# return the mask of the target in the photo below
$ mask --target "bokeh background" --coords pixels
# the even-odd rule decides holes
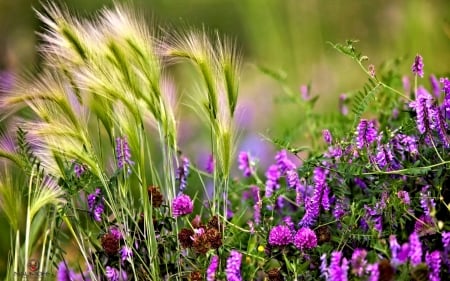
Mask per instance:
[[[258,133],[270,130],[275,135],[282,132],[296,117],[296,107],[273,102],[281,93],[280,85],[259,70],[258,66],[268,67],[286,75],[287,85],[300,94],[300,85],[311,84],[311,94],[321,95],[317,111],[337,110],[338,95],[361,88],[367,79],[357,65],[348,58],[334,50],[326,41],[343,42],[347,39],[359,39],[358,48],[369,57],[369,62],[377,66],[389,59],[402,58],[401,70],[408,74],[414,56],[419,52],[424,58],[426,76],[434,72],[438,77],[448,75],[450,56],[450,0],[425,1],[421,0],[376,1],[360,0],[137,0],[129,2],[148,16],[149,24],[181,29],[187,26],[203,27],[235,38],[244,58],[241,82],[241,146],[256,153],[265,145]],[[39,37],[36,32],[44,30],[33,9],[42,10],[40,1],[22,0],[0,0],[0,77],[3,82],[10,82],[12,76],[35,71],[41,66],[38,51]],[[67,6],[79,15],[88,17],[103,7],[112,5],[112,1],[102,0],[50,0]],[[6,259],[10,245],[8,228],[3,226],[5,222],[0,213],[0,270],[6,267]],[[180,128],[182,141],[188,151],[198,147],[196,138],[199,127],[193,126]],[[189,83],[180,85],[178,91],[186,96],[189,91]],[[179,80],[190,76],[181,71],[175,74]],[[423,83],[428,84],[427,78]]]

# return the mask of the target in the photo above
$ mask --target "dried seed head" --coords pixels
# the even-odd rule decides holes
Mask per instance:
[[[178,238],[182,247],[184,248],[188,248],[192,247],[193,243],[192,237],[194,236],[194,232],[192,229],[182,228],[178,235]]]
[[[148,196],[152,206],[156,208],[159,208],[161,205],[163,201],[163,196],[161,192],[160,191],[159,187],[155,186],[149,186],[148,189]]]
[[[275,268],[273,268],[267,272],[267,276],[269,281],[283,281],[284,279],[279,269]]]
[[[331,239],[331,234],[330,230],[328,226],[322,226],[317,229],[317,234],[318,244],[320,245],[324,243],[329,242]]]
[[[218,249],[222,244],[222,236],[218,229],[214,228],[210,228],[205,232],[204,236],[205,235],[208,241],[211,245],[211,248],[216,249]]]
[[[110,233],[106,233],[101,239],[101,244],[106,254],[110,255],[111,256],[117,254],[119,250],[119,239],[114,235]]]
[[[195,271],[191,272],[189,279],[191,281],[199,281],[203,280],[203,277],[200,271]]]

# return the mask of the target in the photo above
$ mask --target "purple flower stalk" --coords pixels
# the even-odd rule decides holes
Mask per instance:
[[[361,119],[359,125],[358,123],[357,130],[356,143],[358,148],[361,149],[365,146],[367,146],[374,142],[377,138],[377,131],[375,127],[375,123],[372,119],[372,121],[368,121],[367,119]]]
[[[433,93],[437,100],[438,98],[439,100],[441,92],[440,89],[440,85],[439,81],[436,77],[436,76],[432,74],[430,77],[429,77],[432,90]]]
[[[276,154],[275,159],[278,166],[279,170],[282,174],[284,174],[289,170],[294,170],[296,169],[296,165],[289,159],[288,159],[286,150],[282,150]]]
[[[337,281],[347,281],[348,279],[348,271],[349,267],[347,259],[342,257],[342,253],[338,251],[334,251],[331,255],[330,265],[328,269],[330,278],[330,280]]]
[[[411,203],[409,193],[407,191],[403,191],[403,190],[397,193],[398,198],[402,201],[403,204],[410,205]]]
[[[327,262],[327,257],[325,253],[323,254],[322,254],[320,258],[321,262],[320,268],[321,274],[320,276],[325,278],[325,280],[329,281],[329,276]]]
[[[310,95],[309,86],[307,85],[301,85],[300,87],[300,91],[302,99],[306,101],[310,99]]]
[[[287,226],[283,225],[279,225],[274,227],[270,230],[268,241],[270,245],[275,246],[284,246],[288,245],[293,242],[293,237],[291,229]]]
[[[419,265],[422,261],[422,246],[417,233],[415,232],[414,232],[410,235],[409,240],[409,251],[410,263],[414,266],[415,266]]]
[[[243,172],[243,176],[246,177],[250,177],[252,174],[252,168],[253,164],[251,160],[251,158],[248,152],[242,151],[239,153],[238,160],[239,164],[238,168]]]
[[[266,172],[266,184],[265,197],[271,197],[274,191],[280,187],[279,182],[279,180],[281,176],[278,165],[271,165]]]
[[[367,265],[366,255],[367,257],[367,251],[363,249],[355,249],[352,255],[351,261],[352,273],[357,276],[361,278],[364,273]]]
[[[74,163],[73,167],[74,171],[76,177],[79,178],[86,172],[86,166],[83,165],[78,163]]]
[[[181,163],[177,170],[176,179],[179,183],[179,188],[180,192],[182,192],[186,189],[187,185],[187,179],[189,175],[189,172],[190,162],[188,158],[183,156],[182,158],[181,156]]]
[[[63,261],[61,261],[58,265],[57,276],[56,280],[59,281],[70,281],[79,280],[78,276],[77,275],[74,271],[67,267],[66,263]]]
[[[314,231],[309,228],[305,227],[303,227],[298,230],[294,237],[293,242],[296,247],[301,250],[315,248],[317,245],[317,237]]]
[[[122,247],[119,252],[121,256],[121,259],[122,261],[131,260],[132,256],[133,258],[133,253],[132,249],[125,245],[125,246]]]
[[[441,255],[439,251],[433,251],[430,255],[427,251],[425,258],[426,263],[429,269],[429,280],[432,281],[440,281],[440,277],[439,276],[440,272],[441,260]]]
[[[121,170],[126,166],[127,166],[127,171],[130,175],[131,171],[131,170],[130,166],[134,165],[134,163],[131,159],[131,154],[128,142],[127,141],[126,137],[120,137],[116,138],[116,156],[118,169]]]
[[[176,218],[177,217],[185,215],[192,213],[193,209],[193,203],[191,199],[188,195],[182,194],[181,194],[174,199],[172,203],[173,216]]]
[[[94,193],[88,195],[87,200],[88,198],[88,206],[89,212],[94,220],[100,222],[101,220],[101,216],[104,210],[103,197],[99,188],[97,188]]]
[[[430,198],[430,194],[428,190],[430,187],[431,186],[427,185],[423,187],[422,188],[420,194],[420,202],[422,209],[423,209],[426,216],[431,217],[431,213],[435,206],[436,205],[433,198]]]
[[[218,268],[219,264],[219,257],[216,255],[212,257],[209,265],[206,272],[206,280],[209,281],[215,281],[216,279],[216,272]]]
[[[367,271],[370,275],[369,276],[368,281],[379,281],[380,272],[379,271],[379,267],[377,263],[373,264],[369,264],[367,267]]]
[[[418,53],[415,58],[414,62],[412,66],[412,72],[416,75],[422,78],[424,75],[423,66],[424,68],[423,60],[422,55],[421,57]]]
[[[324,129],[322,132],[323,138],[325,142],[329,145],[331,145],[332,141],[332,136],[329,130],[328,129]]]
[[[226,275],[226,280],[229,281],[242,281],[241,273],[240,270],[242,258],[242,254],[235,250],[232,250],[229,257],[228,257],[225,271]]]
[[[126,272],[122,270],[123,271],[120,271],[114,267],[106,266],[105,275],[108,281],[124,281],[128,280],[128,278]]]
[[[416,111],[416,119],[417,127],[420,133],[424,134],[431,131],[431,116],[433,116],[433,99],[431,95],[422,87],[418,87],[415,101],[410,103],[410,107]]]
[[[329,198],[329,194],[330,190],[326,182],[327,171],[322,168],[318,167],[314,169],[313,176],[314,181],[315,185],[315,189],[312,197],[311,197],[306,200],[305,209],[306,211],[302,219],[299,223],[300,226],[304,226],[308,227],[312,225],[315,221],[319,215],[321,205],[325,210],[329,210],[330,206]]]
[[[214,157],[211,153],[208,157],[206,167],[206,172],[210,174],[213,174],[215,166],[215,162]]]

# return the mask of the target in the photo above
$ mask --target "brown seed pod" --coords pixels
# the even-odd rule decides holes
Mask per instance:
[[[179,232],[178,237],[180,243],[183,248],[188,248],[192,247],[193,243],[193,239],[192,238],[194,235],[194,231],[191,229],[184,228]]]
[[[101,237],[101,243],[102,247],[106,254],[110,255],[111,256],[117,254],[119,250],[119,241],[113,234],[109,233],[106,234]]]
[[[152,206],[156,208],[159,208],[161,205],[163,201],[163,196],[161,192],[160,191],[159,187],[155,186],[149,186],[147,190],[148,190],[148,196]]]

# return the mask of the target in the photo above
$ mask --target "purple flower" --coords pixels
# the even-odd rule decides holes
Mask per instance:
[[[294,237],[293,242],[296,247],[301,250],[306,249],[311,249],[317,246],[317,237],[314,231],[309,228],[305,227],[303,227],[298,230]]]
[[[315,189],[312,197],[308,198],[305,203],[305,209],[306,211],[302,219],[299,223],[300,226],[311,226],[315,221],[319,215],[321,205],[325,210],[329,210],[330,206],[329,198],[329,194],[330,190],[326,182],[327,170],[319,167],[315,167],[313,174],[313,178],[315,185]]]
[[[101,221],[101,216],[104,210],[103,197],[99,188],[97,188],[94,193],[88,195],[87,200],[88,198],[88,204],[89,212],[95,221]]]
[[[182,192],[186,189],[187,183],[187,179],[189,175],[189,172],[190,162],[188,158],[183,156],[182,158],[181,156],[181,163],[180,165],[177,169],[176,179],[179,183],[179,188],[180,192]]]
[[[69,269],[64,261],[61,261],[58,265],[57,276],[56,280],[59,281],[71,281],[78,280],[77,275],[73,270]]]
[[[444,117],[439,109],[434,106],[433,107],[431,111],[431,128],[434,129],[437,133],[439,137],[440,142],[447,148],[449,148],[450,146],[450,142],[447,134],[447,130],[448,126],[446,121],[445,121]]]
[[[182,194],[181,194],[174,199],[172,203],[173,215],[175,218],[181,216],[186,215],[192,213],[193,209],[193,203],[191,199],[188,195]]]
[[[440,88],[440,84],[438,80],[435,75],[431,74],[429,78],[430,80],[431,87],[434,95],[435,95],[436,99],[439,99],[441,93]]]
[[[275,246],[284,246],[288,245],[293,242],[292,241],[293,237],[291,229],[287,226],[283,225],[279,225],[274,227],[270,230],[268,241],[270,245]]]
[[[240,270],[242,258],[242,254],[235,250],[232,250],[229,257],[228,257],[225,271],[226,275],[226,280],[229,281],[242,281],[241,273]]]
[[[128,280],[128,278],[126,272],[122,270],[123,271],[120,271],[114,267],[106,266],[105,275],[108,281],[124,281]]]
[[[131,159],[131,154],[128,142],[127,141],[126,137],[119,137],[117,138],[116,139],[116,148],[115,152],[116,152],[117,165],[119,170],[122,170],[126,165],[127,167],[127,171],[130,175],[131,171],[131,170],[130,166],[134,165],[134,163]]]
[[[349,267],[348,262],[346,258],[342,258],[342,253],[338,251],[334,251],[331,255],[330,264],[328,271],[329,271],[330,280],[337,281],[344,281],[348,280],[348,272],[347,274]]]
[[[79,178],[86,172],[86,166],[78,163],[74,163],[73,167],[74,171],[76,177]]]
[[[124,261],[128,259],[131,259],[133,257],[133,253],[132,249],[125,245],[125,246],[122,247],[119,252],[121,256],[121,260]]]
[[[348,115],[348,107],[346,105],[347,96],[345,94],[341,94],[339,98],[339,110],[343,116]]]
[[[216,272],[218,268],[219,264],[219,257],[216,255],[212,257],[209,265],[206,272],[206,280],[209,281],[215,281]]]
[[[441,256],[439,251],[433,251],[430,255],[427,251],[425,258],[426,263],[429,269],[429,280],[432,281],[440,281],[440,277],[439,277],[441,261]]]
[[[271,197],[274,191],[280,187],[279,182],[279,180],[281,176],[278,165],[271,165],[266,172],[266,185],[265,196],[267,197]]]
[[[215,164],[214,156],[211,153],[208,157],[206,167],[206,172],[209,172],[207,173],[212,174],[214,172]]]
[[[425,185],[427,186],[422,187],[420,194],[420,202],[422,209],[423,209],[426,216],[431,217],[431,213],[432,211],[435,207],[435,203],[433,198],[430,198],[430,192],[427,190],[431,187],[429,185]]]
[[[246,177],[250,177],[252,174],[252,163],[251,158],[248,152],[242,151],[239,154],[238,158],[239,166],[238,168],[243,172],[243,176]]]
[[[287,171],[286,172],[286,178],[288,187],[292,188],[296,188],[299,184],[300,186],[300,182],[297,171],[293,170],[289,170]]]
[[[361,149],[365,146],[367,146],[372,143],[377,139],[377,131],[375,127],[375,123],[373,120],[369,121],[365,119],[361,119],[359,125],[358,123],[357,130],[356,143],[358,148]]]
[[[329,145],[331,145],[332,141],[332,136],[329,130],[328,129],[324,129],[322,132],[323,138],[325,142]]]
[[[353,274],[359,277],[361,277],[364,273],[367,263],[366,257],[367,255],[367,251],[363,249],[355,249],[352,255],[351,261],[352,271]]]
[[[420,133],[424,134],[431,131],[431,117],[433,114],[433,99],[431,95],[422,87],[418,87],[415,101],[412,102],[408,105],[416,111],[416,119],[417,127]]]
[[[417,233],[415,232],[414,232],[410,235],[409,240],[409,253],[410,261],[413,266],[415,266],[419,265],[422,261],[422,246]]]
[[[449,248],[450,244],[450,232],[443,232],[442,235],[442,239],[443,247],[445,248]]]
[[[300,87],[300,91],[302,98],[302,99],[306,101],[310,99],[310,95],[309,86],[307,85],[301,85]]]
[[[368,188],[365,182],[360,178],[356,177],[355,179],[354,177],[354,183],[358,186],[363,190],[366,190]]]
[[[409,94],[411,90],[410,82],[409,77],[405,75],[405,76],[402,77],[402,83],[404,91]]]
[[[412,66],[412,72],[416,75],[420,76],[422,78],[424,74],[423,67],[424,67],[423,60],[423,59],[418,53],[415,58],[414,62]]]
[[[320,276],[325,278],[325,280],[329,280],[329,276],[327,262],[327,257],[325,253],[323,254],[322,254],[320,258],[321,262],[320,268],[321,274]]]
[[[278,166],[279,170],[282,174],[284,174],[289,170],[294,170],[296,169],[296,165],[290,160],[288,159],[286,150],[281,150],[276,154],[275,159]]]
[[[379,267],[377,263],[373,264],[369,264],[367,267],[367,271],[370,275],[369,276],[368,281],[378,281],[379,279],[380,272],[379,271]]]
[[[403,191],[398,191],[397,195],[400,200],[401,200],[403,204],[410,205],[411,202],[410,199],[409,193],[406,191],[405,191],[401,190]]]

